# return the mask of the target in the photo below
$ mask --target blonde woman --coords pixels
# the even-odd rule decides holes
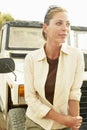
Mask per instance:
[[[46,14],[44,19],[43,30],[42,34],[46,42],[45,43],[41,48],[35,51],[29,52],[25,59],[25,99],[28,106],[26,113],[26,130],[79,130],[80,127],[82,122],[82,118],[80,115],[80,110],[79,105],[81,94],[81,93],[80,89],[82,84],[83,79],[84,63],[83,56],[82,52],[78,49],[76,48],[72,48],[72,47],[65,44],[66,38],[68,37],[70,29],[70,23],[67,10],[61,7],[54,6],[49,8]]]

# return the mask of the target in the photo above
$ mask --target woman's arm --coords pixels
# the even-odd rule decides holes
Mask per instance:
[[[83,80],[84,68],[84,60],[83,53],[82,52],[78,54],[77,60],[77,64],[76,71],[73,84],[71,88],[69,100],[69,115],[74,116],[79,116],[80,114],[80,106],[79,102],[80,104],[81,92],[81,88]],[[79,128],[75,128],[72,130],[79,130]]]
[[[51,109],[45,117],[46,118],[48,118],[53,120],[59,123],[68,127],[73,128],[73,130],[79,130],[74,128],[78,127],[78,129],[81,125],[82,119],[82,117],[78,116],[66,115],[60,114]],[[73,111],[72,113],[74,113]]]
[[[69,114],[73,116],[79,116],[80,112],[79,101],[71,100],[69,100]]]
[[[79,101],[73,100],[69,100],[69,114],[72,116],[79,116],[80,114],[80,110]],[[79,128],[75,128],[72,130],[79,130]],[[80,123],[80,125],[81,125],[81,124]]]

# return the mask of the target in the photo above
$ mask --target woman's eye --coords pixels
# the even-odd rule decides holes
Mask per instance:
[[[60,21],[55,24],[58,26],[62,26],[60,25],[66,24],[67,27],[71,26],[70,25],[70,23],[69,22],[65,23],[64,23],[61,21]]]
[[[59,25],[62,25],[62,22],[58,22],[55,24]]]
[[[67,25],[68,28],[70,25],[70,23],[65,24]]]

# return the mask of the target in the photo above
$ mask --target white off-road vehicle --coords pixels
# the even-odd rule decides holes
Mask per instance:
[[[23,21],[15,21],[13,22],[9,22],[5,24],[2,28],[1,32],[0,51],[0,58],[10,58],[14,61],[15,67],[15,69],[14,72],[12,68],[9,63],[6,64],[8,68],[11,72],[10,73],[6,73],[6,70],[5,72],[0,74],[0,109],[3,113],[4,118],[7,120],[7,130],[24,130],[25,126],[25,113],[27,106],[25,102],[24,95],[24,67],[23,69],[24,63],[24,59],[26,55],[28,52],[33,50],[33,51],[41,47],[44,42],[43,38],[42,37],[42,24],[41,22],[33,21],[27,21],[29,22]],[[82,117],[83,115],[83,125],[82,125],[80,130],[87,130],[87,85],[87,54],[86,47],[83,47],[86,45],[87,37],[87,28],[85,27],[79,27],[71,26],[71,32],[69,37],[67,40],[67,44],[69,44],[76,47],[81,48],[84,54],[85,64],[84,77],[84,81],[82,87],[82,96],[80,104],[81,108],[80,111]],[[0,69],[4,69],[5,71],[5,68],[4,63]]]
[[[15,70],[10,73],[0,74],[0,111],[4,112],[3,113],[4,118],[7,120],[9,110],[14,109],[12,108],[25,108],[26,110],[27,105],[25,104],[24,93],[24,81],[23,77],[24,77],[23,69],[24,59],[26,55],[29,51],[32,51],[37,49],[41,47],[43,43],[44,39],[42,37],[42,23],[37,21],[15,21],[13,22],[8,22],[2,26],[1,32],[0,49],[0,58],[9,58],[13,59],[13,60],[15,64]],[[13,112],[12,117],[17,116]],[[20,112],[18,112],[19,109],[17,111],[18,113],[18,117],[20,114]],[[8,65],[9,69],[11,69],[10,66],[9,67]],[[12,129],[13,129],[13,125],[11,128]],[[3,65],[3,69],[5,69],[4,67]],[[10,128],[8,128],[8,130],[10,130]],[[8,127],[10,127],[9,125]],[[18,123],[19,125],[19,122]]]

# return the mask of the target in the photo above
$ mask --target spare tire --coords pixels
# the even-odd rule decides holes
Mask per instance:
[[[26,110],[23,108],[16,108],[9,110],[7,118],[7,130],[25,130],[25,119],[26,121],[25,112]]]

